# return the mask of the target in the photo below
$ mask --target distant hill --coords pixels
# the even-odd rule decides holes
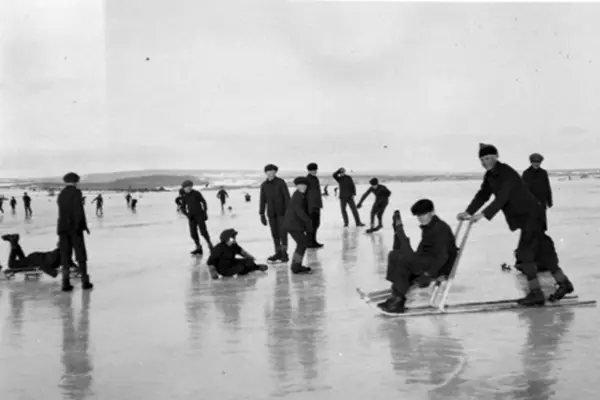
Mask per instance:
[[[115,191],[136,190],[161,190],[161,189],[180,186],[182,181],[188,179],[193,181],[198,185],[206,185],[208,181],[200,179],[194,176],[186,175],[148,175],[118,179],[105,182],[90,182],[82,181],[79,186],[83,190]],[[14,186],[21,187],[29,187],[34,186],[44,190],[55,189],[61,189],[64,185],[61,179],[52,181],[43,181],[21,182]]]

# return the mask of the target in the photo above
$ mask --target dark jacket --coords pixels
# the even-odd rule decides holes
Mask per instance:
[[[223,189],[220,189],[217,193],[217,197],[222,200],[229,197],[228,193]]]
[[[207,214],[207,204],[204,197],[199,191],[193,189],[188,193],[184,193],[182,197],[183,205],[182,212],[189,218],[199,217],[200,218],[206,220]]]
[[[58,209],[57,233],[59,234],[82,233],[88,229],[83,202],[83,198],[81,190],[73,186],[66,186],[60,193],[57,199]]]
[[[430,276],[435,277],[442,275],[447,275],[450,273],[458,252],[453,232],[449,225],[438,217],[434,215],[429,224],[421,226],[422,232],[422,237],[416,252],[416,256],[427,264],[429,267],[426,271]]]
[[[271,180],[265,180],[261,185],[260,191],[259,212],[260,215],[264,215],[266,207],[267,217],[272,218],[277,216],[281,217],[284,216],[290,201],[290,194],[287,185],[283,179],[276,177]]]
[[[226,272],[234,266],[234,261],[238,255],[242,256],[243,250],[236,242],[229,246],[225,242],[221,242],[215,246],[212,250],[207,262],[207,265],[214,266],[221,275],[230,275]]]
[[[319,209],[323,208],[322,197],[319,178],[310,174],[309,173],[306,177],[309,183],[306,193],[306,200],[307,204],[308,212]]]
[[[385,186],[380,184],[375,188],[371,187],[364,193],[359,202],[361,205],[367,197],[372,193],[375,195],[375,203],[378,204],[389,203],[389,198],[391,195],[391,191]]]
[[[339,170],[333,174],[333,178],[338,182],[339,186],[339,199],[347,199],[352,197],[356,195],[356,189],[355,184],[352,178],[348,175],[340,176]]]
[[[472,215],[478,211],[490,198],[493,193],[495,199],[484,209],[483,214],[490,221],[501,209],[503,213],[511,232],[524,227],[526,222],[530,218],[537,218],[541,212],[541,207],[538,202],[519,175],[513,168],[506,164],[498,162],[492,170],[486,172],[480,189],[476,194],[466,211]]]
[[[530,167],[522,173],[522,178],[532,193],[544,208],[553,206],[552,192],[549,177],[547,171],[541,168],[536,168]]]
[[[285,213],[283,226],[285,230],[290,231],[312,232],[312,222],[305,208],[305,196],[299,191],[295,191],[291,198],[290,204]]]
[[[25,196],[23,196],[23,201],[25,206],[29,206],[31,203],[31,197],[27,195]]]

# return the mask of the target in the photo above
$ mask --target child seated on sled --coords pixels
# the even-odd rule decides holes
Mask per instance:
[[[416,202],[411,208],[412,214],[417,217],[422,231],[421,241],[416,251],[412,249],[409,238],[405,234],[399,210],[395,212],[393,219],[395,233],[394,242],[394,250],[389,253],[386,279],[392,283],[392,293],[391,298],[377,305],[385,311],[393,313],[403,313],[405,309],[406,296],[412,284],[416,283],[421,287],[428,287],[433,280],[449,274],[456,258],[458,250],[455,243],[455,237],[450,227],[435,214],[434,205],[430,199],[423,199]]]
[[[263,264],[255,264],[255,258],[238,245],[236,239],[238,232],[233,229],[225,229],[220,236],[220,243],[213,248],[207,261],[212,277],[215,279],[220,276],[229,277],[236,275],[244,275],[256,271],[265,271],[269,268]]]
[[[20,236],[17,234],[7,234],[2,236],[2,239],[10,243],[11,249],[8,260],[8,269],[17,271],[20,270],[25,270],[33,268],[38,268],[51,277],[55,278],[58,274],[61,263],[60,256],[60,252],[57,245],[56,250],[45,252],[32,252],[26,257],[23,250],[19,243]],[[76,267],[72,260],[70,265]]]

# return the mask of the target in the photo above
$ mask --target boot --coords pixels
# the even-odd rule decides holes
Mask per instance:
[[[554,293],[549,296],[548,301],[552,302],[556,302],[562,300],[566,295],[574,292],[574,287],[568,279],[564,281],[557,284],[557,289]]]
[[[405,312],[405,305],[406,299],[404,295],[393,294],[393,295],[388,304],[381,307],[382,310],[391,313],[401,314]]]
[[[69,281],[67,281],[63,280],[62,285],[62,289],[60,289],[64,292],[69,292],[73,291],[74,287],[71,285]]]
[[[201,246],[199,244],[196,249],[191,252],[192,255],[203,255],[203,250]]]
[[[270,263],[276,263],[280,261],[282,257],[281,252],[282,251],[278,250],[273,255],[267,258],[267,261]]]
[[[289,262],[289,257],[287,253],[282,251],[281,255],[281,259],[280,259],[282,263],[286,263]]]
[[[366,226],[365,224],[359,221],[360,222],[357,222],[356,226],[358,227],[362,227]]]
[[[266,272],[268,270],[268,266],[263,264],[257,264],[257,266],[256,266],[259,271]]]
[[[310,267],[303,266],[299,263],[292,263],[291,269],[293,274],[310,274],[312,271]]]
[[[533,289],[523,298],[518,300],[517,303],[522,306],[528,307],[537,306],[543,306],[546,300],[543,291],[540,289]]]
[[[79,269],[81,274],[82,288],[82,289],[86,290],[90,290],[93,288],[93,284],[90,282],[90,278],[88,273],[87,262],[79,262]]]

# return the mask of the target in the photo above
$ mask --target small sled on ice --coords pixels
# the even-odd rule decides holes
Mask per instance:
[[[22,274],[25,280],[38,280],[44,273],[42,269],[38,267],[28,267],[26,268],[10,269],[6,269],[2,271],[3,275],[6,280],[11,280],[15,279],[16,275]],[[81,279],[81,274],[77,266],[71,266],[70,273],[71,278],[77,279]]]
[[[440,277],[429,286],[429,299],[427,304],[411,306],[409,302],[404,313],[392,313],[382,310],[377,304],[386,300],[391,294],[391,288],[368,293],[358,288],[356,289],[359,296],[366,304],[374,308],[383,316],[397,318],[402,318],[451,314],[482,313],[518,309],[533,308],[517,304],[518,299],[499,300],[479,302],[468,302],[452,304],[447,304],[447,298],[455,276],[457,267],[465,247],[466,241],[472,227],[472,221],[467,227],[461,241],[456,259],[448,277]],[[580,300],[577,295],[567,295],[562,300],[553,303],[549,302],[537,308],[577,307],[596,306],[596,300]],[[460,221],[455,234],[458,239],[464,221]],[[412,289],[408,297],[412,297],[418,289]]]

